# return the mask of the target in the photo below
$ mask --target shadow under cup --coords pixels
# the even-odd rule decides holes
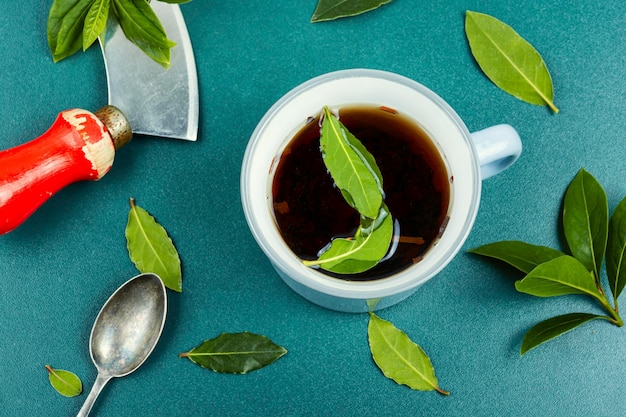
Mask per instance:
[[[459,117],[444,101],[426,87],[402,76],[381,71],[356,69],[334,72],[313,79],[295,88],[274,104],[258,124],[247,147],[242,167],[241,184],[242,202],[248,224],[257,242],[283,280],[296,292],[310,301],[327,308],[347,312],[365,312],[371,309],[381,309],[400,302],[413,293],[418,287],[441,271],[453,258],[466,240],[475,219],[480,199],[481,183],[481,169],[478,156],[469,132]],[[274,217],[272,186],[277,160],[291,139],[326,105],[333,109],[349,106],[371,105],[388,107],[413,120],[430,138],[439,151],[448,171],[450,182],[447,224],[440,237],[431,244],[420,261],[390,276],[374,280],[358,281],[333,277],[303,265],[301,260],[292,252],[283,239]]]

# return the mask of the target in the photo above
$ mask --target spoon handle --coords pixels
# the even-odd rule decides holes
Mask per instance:
[[[79,412],[78,411],[77,417],[87,417],[89,414],[98,396],[106,384],[112,377],[109,375],[103,375],[99,373],[90,392],[83,405]]]

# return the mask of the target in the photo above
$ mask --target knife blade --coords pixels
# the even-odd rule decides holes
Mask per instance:
[[[58,191],[71,183],[84,180],[98,181],[111,169],[116,151],[130,141],[133,133],[195,141],[197,137],[199,109],[197,75],[193,51],[185,23],[179,5],[152,1],[153,8],[170,38],[177,44],[171,51],[171,65],[167,70],[151,60],[133,44],[128,41],[118,23],[113,19],[108,22],[104,41],[101,45],[104,54],[110,104],[93,113],[82,109],[72,109],[61,112],[48,130],[40,136],[26,143],[0,152],[0,235],[12,231]]]
[[[109,104],[119,108],[126,116],[134,133],[195,141],[197,137],[198,123],[199,99],[196,66],[191,41],[182,14],[178,5],[161,2],[151,2],[152,8],[160,20],[168,36],[177,45],[171,51],[171,65],[167,70],[144,54],[133,43],[129,42],[116,19],[110,15],[103,43],[101,42],[108,82]]]

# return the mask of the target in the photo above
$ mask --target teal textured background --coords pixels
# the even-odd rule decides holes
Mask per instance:
[[[393,71],[422,83],[447,100],[472,130],[507,122],[519,130],[525,149],[514,167],[484,183],[480,212],[464,249],[497,240],[518,239],[556,247],[563,243],[558,231],[562,193],[580,168],[588,169],[606,188],[611,210],[626,194],[626,3],[622,0],[519,0],[511,3],[476,0],[397,0],[371,13],[332,22],[310,24],[316,0],[284,2],[195,0],[182,6],[195,50],[199,76],[201,111],[198,143],[139,137],[119,152],[113,170],[99,182],[74,184],[57,194],[21,227],[0,239],[0,416],[74,415],[87,395],[68,399],[57,394],[48,384],[45,364],[75,372],[89,390],[97,374],[88,353],[89,331],[100,307],[116,287],[137,273],[127,254],[124,233],[130,196],[157,218],[174,239],[183,261],[184,293],[169,293],[170,309],[163,337],[150,358],[136,373],[108,384],[92,412],[100,416],[626,416],[626,331],[601,322],[588,324],[519,358],[522,334],[538,321],[569,311],[599,312],[599,307],[583,298],[536,299],[514,291],[515,271],[462,251],[446,269],[406,301],[379,313],[396,324],[429,353],[442,387],[452,392],[450,396],[414,391],[386,379],[371,361],[366,338],[367,316],[329,312],[302,299],[281,282],[248,231],[239,199],[239,171],[247,140],[264,112],[288,90],[315,76],[334,70],[362,67]],[[45,23],[51,1],[5,2],[0,22],[0,150],[17,145],[43,133],[61,110],[78,106],[95,111],[106,102],[106,82],[100,50],[95,48],[54,65],[47,47]],[[559,114],[523,102],[498,89],[481,73],[471,56],[464,33],[464,10],[488,13],[511,25],[542,54],[552,75]],[[219,375],[176,356],[221,332],[260,332],[290,351],[274,365],[244,376]]]

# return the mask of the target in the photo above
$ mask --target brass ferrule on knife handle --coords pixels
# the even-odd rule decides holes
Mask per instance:
[[[116,150],[132,139],[132,131],[126,118],[119,109],[112,106],[106,106],[95,113],[80,109],[74,109],[61,112],[51,127],[43,134],[30,142],[0,152],[0,234],[8,233],[26,220],[33,212],[58,191],[71,183],[84,180],[98,181],[111,169]]]
[[[95,114],[102,122],[105,126],[110,134],[116,150],[120,149],[132,139],[132,130],[128,120],[121,110],[116,107],[111,105],[107,105],[98,110]]]

